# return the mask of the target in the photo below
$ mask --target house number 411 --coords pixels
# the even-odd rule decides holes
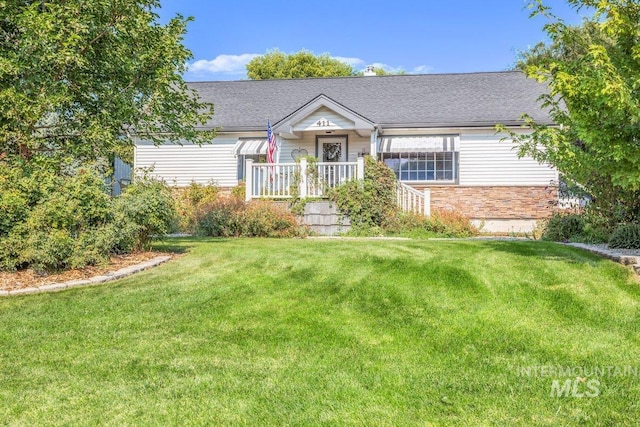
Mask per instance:
[[[318,120],[316,123],[317,126],[320,127],[324,127],[331,126],[331,125],[330,121],[326,120]]]

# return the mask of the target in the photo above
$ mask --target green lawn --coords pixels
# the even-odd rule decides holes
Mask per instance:
[[[186,240],[170,240],[164,246],[187,250],[188,254],[163,266],[119,282],[61,292],[0,299],[0,425],[460,425],[528,426],[533,425],[636,425],[640,415],[640,379],[632,373],[597,375],[579,382],[576,396],[589,391],[596,397],[551,396],[552,383],[576,377],[522,371],[539,366],[589,370],[607,366],[640,368],[640,287],[626,268],[572,248],[542,242],[315,240]]]

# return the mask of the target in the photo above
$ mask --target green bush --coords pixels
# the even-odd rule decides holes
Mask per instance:
[[[38,195],[38,202],[30,207],[24,218],[13,226],[6,237],[12,248],[0,252],[0,268],[8,270],[12,270],[28,266],[40,271],[52,271],[93,265],[106,261],[112,250],[112,245],[104,244],[104,240],[96,239],[96,233],[113,220],[111,199],[106,193],[105,183],[99,172],[91,168],[78,168],[70,175],[56,174],[50,181],[56,183],[56,191]],[[24,201],[34,194],[21,193]],[[44,172],[40,171],[37,176],[44,177]],[[27,185],[21,190],[31,191]]]
[[[125,192],[118,197],[114,205],[115,212],[117,213],[116,224],[131,233],[133,238],[130,242],[134,249],[141,249],[148,246],[153,237],[163,237],[174,229],[177,219],[175,203],[170,190],[164,182],[148,178],[140,178],[126,188]]]
[[[214,237],[232,237],[241,235],[240,218],[241,214],[244,209],[244,201],[234,196],[229,196],[225,197],[221,197],[204,207],[202,215],[198,222],[198,234]]]
[[[236,186],[231,188],[231,195],[241,200],[245,200],[246,190],[246,185],[244,181],[242,181]]]
[[[240,198],[232,196],[221,197],[204,208],[206,211],[199,220],[198,226],[199,234],[214,237],[293,237],[305,235],[307,230],[298,224],[296,217],[284,207],[269,201],[256,200],[247,204]]]
[[[623,224],[616,228],[609,240],[608,244],[610,248],[640,249],[640,224],[634,223],[630,224]]]
[[[364,181],[349,181],[329,191],[329,198],[335,202],[337,207],[342,214],[350,218],[352,226],[362,229],[380,227],[388,216],[393,214],[397,209],[396,202],[396,178],[392,170],[383,163],[376,161],[372,156],[365,156],[365,164]]]
[[[17,162],[9,166],[7,162],[0,162],[0,184],[2,188],[0,195],[0,270],[13,270],[31,267],[40,271],[53,271],[99,264],[107,261],[111,254],[129,252],[147,245],[152,236],[163,235],[169,231],[174,222],[175,213],[170,192],[164,184],[143,179],[131,185],[121,197],[114,200],[107,193],[103,172],[94,167],[80,167],[44,158],[37,158],[27,165]]]
[[[398,235],[416,238],[425,238],[438,236],[445,237],[470,237],[479,234],[478,230],[471,222],[469,218],[455,211],[434,209],[429,217],[419,214],[411,212],[399,212],[395,215],[391,216],[385,221],[384,230],[389,234]]]
[[[173,189],[177,213],[179,219],[178,224],[179,231],[188,233],[192,233],[196,232],[198,220],[202,213],[203,208],[217,199],[220,192],[219,187],[212,183],[207,185],[203,185],[193,182],[187,188]]]
[[[112,217],[111,198],[108,194],[104,180],[95,170],[87,169],[80,169],[74,176],[62,177],[58,181],[60,186],[58,190],[52,193],[33,208],[30,213],[27,222],[28,227],[32,230],[64,229],[69,231],[72,237],[75,237],[84,230],[100,226],[110,221]]]
[[[14,188],[3,191],[0,195],[0,237],[7,237],[15,225],[24,221],[28,215],[29,208],[28,201],[22,193],[17,189]]]
[[[241,235],[249,237],[297,237],[305,234],[302,227],[299,225],[295,215],[283,207],[267,201],[256,200],[249,203],[243,212],[240,219],[241,231]]]
[[[554,213],[547,221],[543,232],[542,239],[551,241],[564,242],[571,240],[578,239],[583,235],[585,226],[585,221],[582,215],[573,213],[566,214],[564,213]]]
[[[21,253],[21,261],[38,271],[56,271],[71,267],[70,260],[74,255],[74,238],[68,230],[54,228],[47,230],[35,230],[28,234],[25,250]]]

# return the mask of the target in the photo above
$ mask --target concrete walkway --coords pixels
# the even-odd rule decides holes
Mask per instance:
[[[111,281],[129,276],[136,273],[159,265],[171,259],[171,256],[159,256],[135,265],[129,266],[116,271],[86,279],[80,279],[59,283],[49,284],[37,287],[31,287],[12,290],[0,290],[0,297],[5,296],[32,294],[46,292],[53,292],[78,287],[96,285],[105,283]]]

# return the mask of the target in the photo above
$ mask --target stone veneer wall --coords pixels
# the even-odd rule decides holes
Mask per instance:
[[[553,202],[557,200],[557,188],[548,186],[425,186],[417,185],[413,187],[420,190],[430,187],[431,193],[431,209],[454,209],[473,219],[541,219],[550,216],[553,211]]]

